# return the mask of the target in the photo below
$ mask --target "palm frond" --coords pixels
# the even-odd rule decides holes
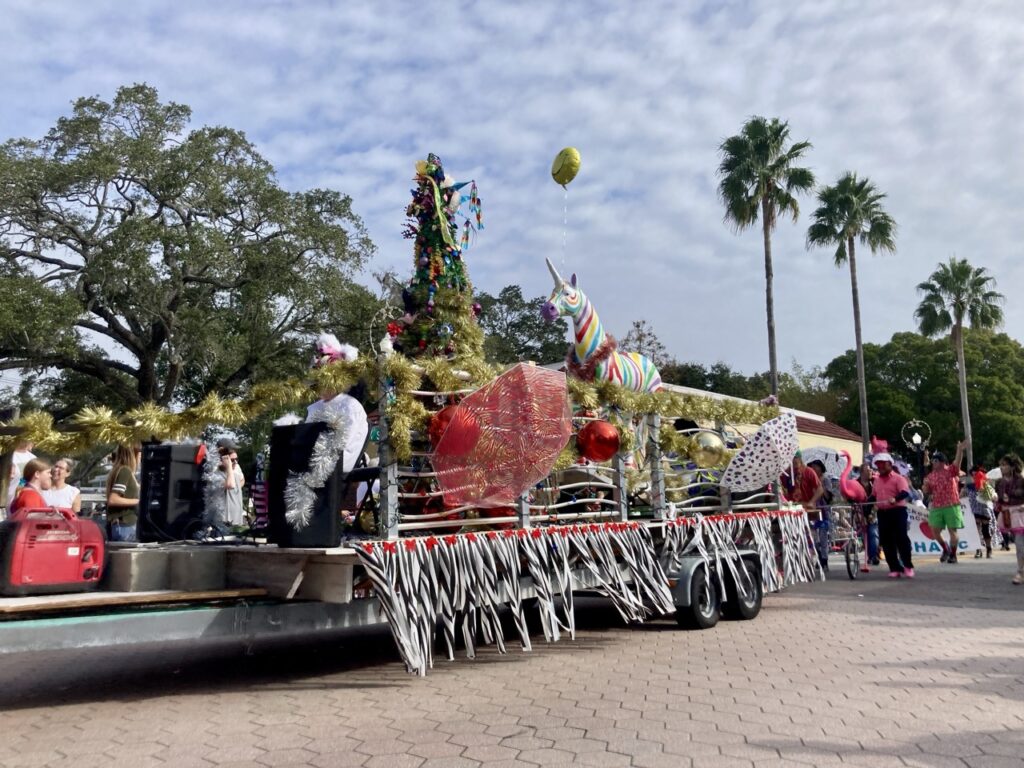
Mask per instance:
[[[951,256],[947,262],[938,264],[927,282],[919,284],[918,289],[924,296],[915,314],[918,318],[921,331],[927,335],[962,326],[965,320],[975,329],[995,329],[1002,324],[1004,316],[1002,308],[1003,295],[994,290],[994,278],[982,267],[973,267],[967,260]],[[950,321],[943,326],[935,321],[936,316]]]
[[[767,222],[762,222],[770,231],[775,227],[777,213],[788,215],[795,219],[800,214],[796,194],[813,188],[813,174],[809,169],[794,167],[793,163],[811,146],[808,142],[799,142],[786,148],[789,135],[788,123],[755,115],[748,119],[738,134],[724,139],[719,146],[720,162],[718,169],[719,182],[718,194],[725,208],[724,220],[736,230],[743,230],[759,220],[761,204],[768,204]]]

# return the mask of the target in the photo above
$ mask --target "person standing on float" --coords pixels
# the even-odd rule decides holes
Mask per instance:
[[[307,407],[306,422],[322,421],[334,424],[344,430],[345,438],[342,459],[343,471],[347,472],[352,469],[363,450],[368,435],[369,427],[366,411],[357,399],[346,393],[340,393],[329,387],[323,387],[320,392],[320,399]],[[358,350],[351,345],[339,343],[338,339],[332,334],[323,333],[319,337],[313,362],[313,367],[318,368],[342,361],[354,362],[358,357]]]

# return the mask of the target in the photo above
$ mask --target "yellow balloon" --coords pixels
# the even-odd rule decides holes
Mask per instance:
[[[581,159],[578,150],[572,147],[566,147],[559,152],[554,160],[551,170],[552,177],[556,182],[564,187],[574,179],[580,169]]]

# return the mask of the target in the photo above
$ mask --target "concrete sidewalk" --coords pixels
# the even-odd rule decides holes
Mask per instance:
[[[364,631],[340,644],[311,643],[265,648],[154,646],[140,652],[80,651],[0,659],[0,766],[74,766],[80,768],[303,765],[433,768],[563,765],[658,767],[815,765],[1020,767],[1024,761],[1024,587],[1012,587],[1013,553],[999,553],[991,560],[965,559],[953,567],[921,559],[916,580],[886,580],[884,565],[858,581],[848,581],[838,560],[832,564],[832,580],[768,596],[762,616],[752,622],[725,622],[705,633],[679,631],[671,618],[628,629],[603,601],[588,601],[578,609],[579,637],[549,646],[537,637],[534,653],[483,651],[476,660],[441,661],[425,680],[407,676],[385,631]]]

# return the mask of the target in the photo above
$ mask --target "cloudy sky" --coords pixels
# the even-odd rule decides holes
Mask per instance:
[[[1021,295],[1024,185],[1024,6],[1017,2],[944,2],[940,0],[810,0],[806,2],[349,2],[47,2],[6,0],[0,35],[0,137],[39,136],[81,95],[112,97],[119,85],[146,81],[163,97],[193,107],[193,124],[222,124],[244,130],[274,166],[287,189],[327,186],[349,193],[380,251],[371,269],[411,270],[411,247],[400,236],[414,161],[435,151],[453,176],[478,180],[487,226],[467,259],[476,288],[493,293],[514,282],[530,297],[550,292],[545,255],[566,274],[575,271],[610,332],[622,337],[635,319],[649,320],[673,357],[710,364],[720,359],[747,373],[767,369],[763,260],[760,230],[735,234],[724,224],[716,190],[717,146],[752,114],[788,119],[793,137],[814,143],[807,161],[821,182],[832,183],[848,168],[876,182],[899,226],[897,254],[859,260],[865,341],[884,342],[895,332],[912,329],[917,284],[951,254],[989,268],[1007,296]],[[831,251],[807,252],[803,242],[814,199],[804,199],[798,223],[781,222],[774,239],[779,364],[822,365],[854,344],[849,275],[833,266]],[[584,165],[566,195],[548,176],[552,158],[565,145],[579,147]],[[1008,302],[1006,331],[1024,340],[1024,307]]]

